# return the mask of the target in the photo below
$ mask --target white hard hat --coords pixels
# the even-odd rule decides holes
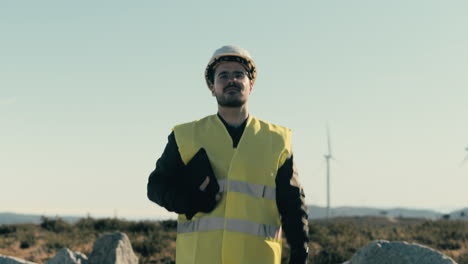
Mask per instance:
[[[231,45],[227,45],[220,48],[215,51],[207,66],[205,70],[205,77],[208,87],[213,84],[214,73],[216,66],[220,63],[224,61],[235,61],[243,64],[247,71],[249,77],[254,84],[257,76],[256,65],[248,51],[240,47]]]

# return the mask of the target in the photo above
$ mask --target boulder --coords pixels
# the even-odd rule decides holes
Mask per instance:
[[[412,244],[405,242],[391,242],[383,240],[378,241],[373,241],[365,247],[361,249],[352,257],[350,261],[344,263],[355,264],[457,264],[454,260],[435,250],[428,247],[417,244]]]
[[[22,259],[8,256],[2,255],[0,253],[0,264],[35,264],[37,263],[27,261]]]
[[[117,233],[108,234],[100,236],[94,243],[92,252],[89,257],[88,264],[138,264],[138,258],[134,253],[129,239],[126,234],[119,232],[115,232]]]
[[[88,262],[88,258],[83,254],[79,252],[74,252],[67,248],[62,248],[55,256],[47,261],[46,264],[85,264]]]

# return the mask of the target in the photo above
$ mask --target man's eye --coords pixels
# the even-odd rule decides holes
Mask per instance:
[[[228,77],[228,75],[226,74],[223,74],[219,75],[219,78],[222,79],[227,79]]]

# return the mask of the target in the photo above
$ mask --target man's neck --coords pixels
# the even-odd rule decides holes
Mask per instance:
[[[244,105],[240,107],[227,107],[219,106],[218,104],[218,114],[229,124],[235,125],[239,125],[243,123],[247,118],[249,114],[248,113],[247,105]]]

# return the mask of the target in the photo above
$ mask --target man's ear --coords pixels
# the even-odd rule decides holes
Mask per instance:
[[[252,93],[253,92],[253,88],[254,84],[252,80],[250,80],[249,84],[250,82],[250,93]]]
[[[209,87],[210,92],[211,90],[212,96],[215,96],[214,88],[214,84],[210,84]]]

